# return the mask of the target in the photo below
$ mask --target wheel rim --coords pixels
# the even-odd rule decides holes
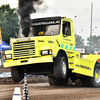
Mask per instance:
[[[63,75],[66,75],[66,64],[63,60],[62,68],[63,72]]]
[[[96,83],[99,83],[100,81],[100,69],[98,67],[95,71],[95,79]]]

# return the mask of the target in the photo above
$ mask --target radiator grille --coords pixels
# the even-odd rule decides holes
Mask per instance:
[[[19,58],[27,57],[33,55],[35,55],[35,41],[29,41],[25,42],[21,42],[15,43],[13,44],[13,48],[14,52],[13,50],[14,56],[14,58],[18,58],[21,57]]]

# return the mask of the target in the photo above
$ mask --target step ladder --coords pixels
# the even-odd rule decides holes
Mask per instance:
[[[68,61],[69,67],[70,69],[74,69],[74,53],[70,52],[68,54]]]

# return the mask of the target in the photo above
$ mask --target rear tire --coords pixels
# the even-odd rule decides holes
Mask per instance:
[[[100,64],[96,64],[95,68],[94,69],[94,76],[92,77],[84,77],[80,78],[83,85],[83,86],[90,87],[100,87]]]
[[[14,82],[20,82],[24,77],[24,69],[21,67],[11,67],[11,72],[12,78]]]
[[[53,86],[57,86],[55,85],[62,86],[66,86],[68,82],[68,79],[70,78],[60,79],[55,78],[55,76],[48,76],[48,80],[50,85]]]

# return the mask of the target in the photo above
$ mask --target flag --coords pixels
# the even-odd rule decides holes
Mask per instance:
[[[1,26],[0,29],[0,43],[2,47],[2,39],[1,30]]]

